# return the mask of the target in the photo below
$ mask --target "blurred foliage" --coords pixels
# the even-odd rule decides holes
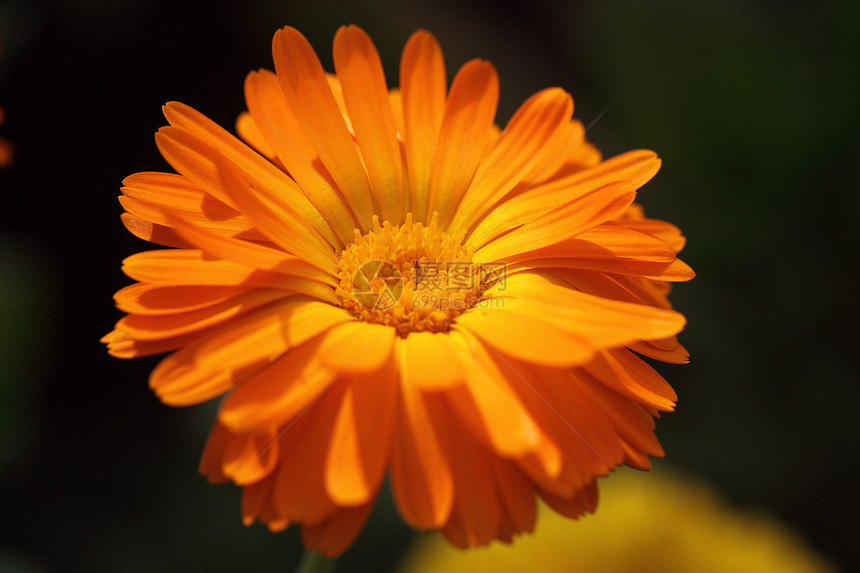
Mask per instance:
[[[277,534],[240,524],[238,491],[231,486],[211,487],[195,472],[216,403],[178,411],[159,404],[145,385],[156,358],[127,362],[108,358],[97,341],[121,315],[111,307],[111,293],[129,282],[118,270],[121,259],[148,246],[123,231],[115,198],[122,178],[136,171],[168,169],[151,138],[164,121],[158,106],[173,99],[188,103],[227,127],[244,106],[241,83],[248,70],[271,66],[270,44],[273,31],[286,23],[303,30],[330,68],[330,42],[339,24],[361,24],[379,45],[390,83],[396,84],[400,49],[411,31],[424,26],[440,37],[450,74],[473,56],[491,60],[501,73],[500,124],[528,95],[557,84],[571,91],[590,138],[609,156],[637,147],[655,149],[665,160],[660,174],[642,190],[641,201],[650,215],[677,223],[690,239],[683,256],[699,273],[695,281],[677,287],[672,299],[690,321],[682,337],[694,359],[689,366],[659,367],[680,394],[679,410],[660,419],[657,429],[672,465],[705,477],[739,506],[759,508],[784,521],[845,570],[860,570],[860,548],[855,544],[858,500],[854,475],[843,468],[860,445],[856,411],[860,398],[851,359],[857,342],[856,269],[860,188],[856,134],[860,131],[857,2],[830,0],[817,3],[723,0],[700,2],[625,0],[594,2],[439,0],[432,2],[321,0],[316,2],[152,0],[6,0],[0,4],[0,103],[7,115],[1,134],[16,145],[15,165],[0,174],[2,243],[0,400],[2,512],[9,517],[0,528],[0,559],[26,571],[291,570],[301,557],[297,532]],[[411,537],[384,491],[368,528],[338,563],[336,571],[387,570],[396,564]]]

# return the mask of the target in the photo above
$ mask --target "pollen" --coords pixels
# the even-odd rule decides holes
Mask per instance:
[[[362,321],[393,326],[401,337],[405,337],[411,332],[442,332],[448,330],[456,317],[480,303],[482,293],[489,285],[489,273],[473,260],[474,250],[463,247],[462,236],[452,235],[438,229],[438,214],[434,213],[429,223],[414,222],[411,212],[400,225],[392,225],[388,220],[380,224],[377,215],[372,218],[372,230],[364,234],[355,229],[355,240],[340,253],[338,268],[339,287],[335,290],[342,307]]]

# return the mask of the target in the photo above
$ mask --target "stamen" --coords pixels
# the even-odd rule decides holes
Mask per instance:
[[[486,273],[473,260],[474,249],[467,250],[462,244],[463,235],[451,235],[438,229],[438,214],[434,212],[428,224],[413,221],[412,213],[408,213],[402,225],[392,225],[388,220],[380,224],[377,215],[372,218],[372,230],[364,235],[356,228],[354,242],[341,252],[338,268],[339,285],[336,291],[342,306],[360,320],[393,326],[403,338],[411,332],[442,332],[448,330],[456,317],[481,302],[481,293],[487,286]]]

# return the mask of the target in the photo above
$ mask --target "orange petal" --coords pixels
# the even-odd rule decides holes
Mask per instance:
[[[494,67],[487,61],[473,60],[464,65],[457,74],[451,86],[432,167],[429,197],[428,215],[437,210],[439,214],[439,227],[445,229],[472,180],[479,162],[485,151],[491,127],[494,121],[498,100],[499,88],[498,77]]]
[[[222,287],[178,286],[152,285],[140,283],[136,283],[121,289],[114,294],[114,299],[119,309],[130,314],[147,315],[159,315],[189,312],[218,304],[245,293],[251,289],[230,286]]]
[[[262,240],[266,238],[255,230],[250,220],[235,209],[218,200],[195,185],[185,177],[170,173],[144,172],[131,175],[124,180],[120,202],[129,213],[154,223],[166,226],[170,225],[166,213],[198,225],[209,228],[214,232],[230,236],[240,235],[244,239]]]
[[[204,257],[200,250],[158,250],[141,252],[127,257],[123,262],[122,270],[128,276],[138,281],[160,285],[236,286],[270,288],[302,293],[335,304],[339,303],[331,287],[317,281],[292,277],[279,273],[260,270],[243,264]]]
[[[587,513],[592,513],[597,509],[598,497],[598,490],[596,480],[592,480],[589,484],[569,497],[563,497],[551,494],[544,491],[539,491],[540,495],[553,510],[568,518],[576,519]]]
[[[411,210],[416,221],[427,221],[430,215],[427,211],[433,160],[445,110],[447,80],[442,52],[435,37],[427,31],[419,30],[410,37],[403,51],[400,67],[400,85],[402,92],[405,149],[408,174]]]
[[[494,457],[491,461],[497,489],[503,514],[507,517],[511,524],[514,533],[527,532],[532,532],[535,525],[537,514],[535,499],[535,487],[529,479],[516,465],[509,461]]]
[[[267,525],[270,531],[275,532],[283,531],[290,522],[276,513],[272,500],[274,478],[270,476],[262,480],[244,487],[242,494],[241,510],[243,523],[248,526],[258,519]]]
[[[170,228],[124,212],[121,216],[121,220],[126,229],[134,235],[146,241],[163,246],[179,248],[187,248],[191,246],[185,240],[181,238]]]
[[[558,367],[569,367],[584,363],[593,356],[594,348],[587,338],[585,332],[580,334],[556,324],[557,320],[552,313],[546,312],[535,313],[532,307],[527,308],[521,301],[511,301],[505,299],[503,308],[473,309],[456,318],[458,329],[466,329],[489,345],[505,354],[525,361]]]
[[[479,215],[496,204],[539,162],[543,160],[543,154],[565,130],[573,110],[573,101],[569,94],[558,88],[550,88],[536,93],[521,106],[508,123],[505,129],[480,164],[449,229],[453,233],[468,230]]]
[[[394,363],[392,359],[383,370],[361,375],[351,373],[347,376],[345,393],[336,418],[332,437],[329,443],[325,473],[326,491],[337,506],[354,506],[363,504],[375,497],[383,479],[389,461],[398,385]]]
[[[370,227],[371,218],[375,211],[370,186],[355,145],[345,123],[329,86],[324,70],[310,44],[300,32],[289,26],[276,31],[273,42],[273,54],[275,66],[282,90],[302,129],[317,151],[322,161],[356,215],[360,227],[366,232]]]
[[[253,433],[260,432],[273,425],[285,424],[309,407],[334,384],[341,380],[339,372],[319,364],[320,346],[325,337],[319,336],[297,346],[267,367],[248,379],[225,399],[220,409],[219,420],[232,431],[239,433]]]
[[[235,127],[237,133],[242,140],[262,155],[266,156],[269,160],[277,163],[278,159],[274,150],[268,143],[264,135],[260,130],[255,120],[249,112],[241,112],[237,118]]]
[[[676,364],[685,364],[689,363],[689,352],[673,338],[675,343],[671,349],[666,349],[656,345],[651,341],[641,341],[627,345],[632,350],[647,357],[666,362]]]
[[[222,473],[222,461],[224,449],[231,435],[223,426],[216,421],[209,434],[198,468],[199,473],[207,477],[209,483],[223,483],[229,479]]]
[[[532,316],[551,323],[556,328],[585,339],[596,348],[611,348],[642,340],[656,339],[677,334],[685,324],[684,316],[671,310],[613,300],[587,294],[553,283],[551,275],[541,275],[534,273],[518,273],[508,277],[506,291],[489,294],[503,294],[505,305],[503,311]]]
[[[380,218],[391,221],[400,221],[404,214],[404,193],[402,163],[393,115],[382,65],[375,47],[367,34],[355,25],[340,27],[334,38],[333,55],[335,68],[342,87],[344,100],[368,174]]]
[[[277,202],[270,199],[274,193],[259,189],[254,181],[228,163],[221,161],[219,167],[223,182],[231,197],[237,205],[261,232],[276,245],[331,274],[336,272],[337,257],[329,244],[309,225],[291,210],[284,210]]]
[[[538,450],[541,444],[541,432],[535,421],[512,389],[506,374],[502,369],[510,366],[499,364],[485,347],[485,343],[468,331],[463,334],[469,341],[469,347],[474,358],[467,366],[465,384],[446,391],[446,395],[462,423],[487,445],[500,455],[512,457]]]
[[[165,358],[154,370],[150,378],[150,385],[167,404],[183,405],[206,400],[227,391],[291,348],[345,320],[351,320],[351,316],[343,310],[324,303],[291,297],[290,299],[242,316],[224,325],[220,331],[198,343],[187,347]]]
[[[280,250],[255,243],[218,235],[179,219],[173,219],[172,225],[179,235],[208,255],[248,265],[260,269],[315,281],[333,286],[337,284],[332,274],[312,265],[303,259]]]
[[[303,525],[301,531],[303,542],[308,550],[315,550],[329,557],[333,557],[340,554],[355,541],[362,529],[374,504],[374,500],[364,505],[356,507],[339,508],[322,522],[314,525]]]
[[[593,397],[607,417],[611,422],[626,445],[630,446],[633,451],[649,456],[662,456],[664,452],[653,432],[654,426],[654,420],[638,403],[618,393],[586,373],[583,369],[579,369],[574,378],[584,391]]]
[[[602,225],[572,238],[531,251],[507,257],[508,273],[535,268],[562,267],[638,276],[665,281],[688,281],[695,276],[691,268],[677,258],[674,250],[667,244],[654,236],[630,229]]]
[[[331,242],[334,238],[331,230],[321,216],[293,180],[271,163],[255,153],[239,140],[205,116],[192,108],[177,102],[170,102],[163,107],[164,114],[170,124],[180,129],[190,137],[182,138],[188,150],[194,152],[203,151],[207,155],[196,159],[197,174],[211,184],[211,177],[217,174],[217,169],[212,162],[215,156],[220,156],[234,165],[259,184],[259,189],[272,190],[276,195],[268,196],[267,200],[276,201],[283,210],[293,210],[312,225],[321,235]],[[162,128],[158,133],[169,133],[171,128]]]
[[[598,165],[602,158],[600,152],[585,139],[585,128],[579,120],[570,120],[564,128],[562,135],[550,142],[542,154],[542,161],[537,162],[533,167],[531,172],[524,177],[519,189],[514,190],[521,192],[534,188],[551,179],[560,179],[572,173],[580,172]]]
[[[460,356],[466,352],[462,338],[455,330],[449,333],[413,332],[404,338],[395,339],[400,374],[404,385],[427,391],[445,389],[462,384],[465,375]]]
[[[592,362],[584,366],[585,370],[613,390],[636,401],[664,411],[673,411],[677,396],[671,386],[652,368],[642,360],[626,349],[620,348],[599,353]]]
[[[546,205],[546,212],[543,216],[491,241],[475,253],[476,260],[487,261],[500,261],[521,253],[532,251],[548,245],[556,244],[568,238],[576,236],[620,215],[632,202],[635,197],[635,190],[626,184],[611,184],[592,191],[561,207]],[[491,237],[475,232],[467,243],[467,247],[473,241],[486,243]]]
[[[373,324],[357,321],[348,321],[336,327],[327,335],[320,349],[320,362],[337,372],[371,372],[381,369],[393,352],[395,330],[387,325]]]
[[[275,477],[273,501],[278,513],[291,521],[301,523],[319,523],[334,512],[336,507],[326,493],[324,476],[326,455],[324,444],[328,444],[331,440],[335,419],[345,388],[343,384],[334,384],[298,417],[280,429],[277,437],[281,454],[281,461]]]
[[[273,472],[279,457],[279,446],[275,429],[271,429],[269,432],[256,436],[245,436],[233,435],[226,443],[223,453],[222,467],[223,474],[231,479],[239,486],[249,485],[259,481],[268,476]]]
[[[328,172],[323,165],[316,150],[303,131],[285,98],[276,75],[268,70],[259,70],[248,75],[245,82],[245,96],[250,111],[262,133],[288,171],[336,234],[341,244],[336,247],[353,242],[353,229],[357,226],[350,208]]]
[[[486,214],[467,239],[467,244],[477,246],[485,243],[506,230],[514,228],[549,214],[557,213],[561,206],[568,205],[604,187],[617,187],[622,182],[627,189],[635,190],[641,187],[659,170],[660,162],[655,153],[648,151],[632,151],[607,160],[591,168],[574,172],[573,174],[562,177],[553,178],[535,187],[522,190]]]
[[[446,448],[450,456],[451,466],[455,482],[455,496],[451,516],[441,532],[453,543],[462,548],[479,546],[487,544],[496,536],[501,518],[501,511],[499,498],[496,488],[489,454],[470,438],[452,432]]]
[[[441,528],[449,518],[453,502],[455,486],[446,451],[444,447],[446,426],[443,412],[446,405],[432,409],[429,403],[436,403],[438,398],[422,394],[417,387],[402,380],[401,385],[397,424],[394,435],[391,466],[391,485],[398,508],[404,520],[414,528],[425,530]]]
[[[252,310],[272,301],[291,296],[283,291],[274,289],[254,289],[237,296],[206,307],[179,313],[155,315],[129,315],[118,321],[116,328],[122,331],[128,336],[137,340],[155,340],[181,336],[219,324],[229,319]]]

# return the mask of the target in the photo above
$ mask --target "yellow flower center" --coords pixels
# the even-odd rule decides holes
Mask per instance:
[[[392,225],[388,220],[382,223],[374,216],[371,231],[363,235],[356,229],[354,242],[341,251],[338,267],[339,286],[336,291],[342,306],[360,320],[393,326],[399,335],[405,337],[411,332],[442,332],[449,328],[455,317],[478,304],[493,275],[493,269],[472,262],[473,251],[462,246],[462,236],[454,236],[438,230],[436,212],[428,224],[414,223],[410,212],[402,225]]]

